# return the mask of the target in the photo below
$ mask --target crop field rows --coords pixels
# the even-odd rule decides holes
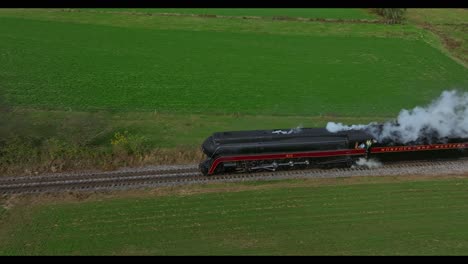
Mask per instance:
[[[466,251],[468,244],[465,239],[468,234],[465,223],[468,218],[466,200],[467,179],[462,179],[416,182],[309,187],[275,188],[263,190],[162,197],[158,198],[120,199],[105,201],[86,202],[79,204],[59,204],[43,206],[33,209],[32,222],[19,224],[14,237],[10,237],[1,254],[69,254],[187,254],[191,255],[230,254],[377,254],[403,254],[410,253],[435,255],[440,254],[455,254]],[[26,239],[34,233],[34,240]],[[26,240],[29,246],[24,247]]]
[[[355,116],[372,114],[379,115],[393,115],[403,108],[425,103],[449,87],[462,87],[467,85],[467,70],[424,42],[391,37],[381,38],[349,35],[345,38],[338,36],[297,35],[286,38],[280,34],[239,33],[222,30],[216,32],[204,30],[196,31],[190,26],[182,26],[175,30],[163,29],[157,24],[150,30],[136,26],[130,28],[6,17],[10,13],[3,11],[0,15],[0,33],[3,39],[0,45],[3,51],[0,64],[6,102],[14,106],[51,109],[139,111],[157,111],[169,113],[232,113],[278,115],[313,115],[334,114]],[[79,14],[98,17],[107,14]],[[184,44],[190,38],[190,47]]]

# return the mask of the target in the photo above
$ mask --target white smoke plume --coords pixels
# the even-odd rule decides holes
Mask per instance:
[[[293,134],[301,132],[303,127],[301,123],[300,125],[295,128],[293,128],[287,131],[283,130],[275,130],[271,133],[276,134]]]
[[[336,133],[336,132],[348,130],[358,130],[365,129],[371,124],[367,125],[354,125],[348,126],[341,123],[328,122],[326,126],[326,129],[330,132]]]
[[[362,167],[373,168],[377,168],[382,166],[384,165],[380,162],[374,159],[359,158],[357,162],[356,160],[356,165],[353,165],[353,167]]]
[[[349,126],[339,123],[329,122],[326,127],[328,131],[335,132],[353,129],[365,130],[373,135],[379,141],[388,141],[404,143],[413,142],[420,140],[431,140],[432,138],[459,137],[468,137],[468,92],[462,92],[455,90],[442,92],[441,96],[425,107],[416,107],[411,110],[402,109],[395,121],[389,121],[380,126],[374,122],[367,125],[355,125]]]
[[[295,128],[291,129],[295,132],[293,133],[298,133],[302,131],[303,127],[303,125],[301,124],[299,125]]]

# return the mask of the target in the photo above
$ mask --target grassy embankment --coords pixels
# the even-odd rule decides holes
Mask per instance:
[[[384,120],[395,116],[401,108],[408,108],[427,103],[443,90],[452,88],[467,89],[467,70],[442,53],[442,46],[434,35],[411,25],[396,25],[331,23],[190,17],[170,17],[88,12],[64,12],[57,10],[0,10],[0,34],[2,38],[0,60],[0,77],[2,109],[2,140],[11,142],[12,137],[22,144],[3,145],[2,168],[4,172],[17,173],[28,166],[28,171],[40,171],[150,164],[172,161],[193,162],[201,158],[198,148],[203,139],[214,131],[325,125],[327,121],[340,121],[348,123],[364,123]],[[131,134],[120,140],[114,133],[127,131]]]
[[[468,10],[460,8],[458,9],[453,9],[443,8],[441,9],[408,9],[408,22],[415,24],[434,33],[438,37],[443,44],[447,54],[451,55],[455,59],[466,66],[468,65],[468,36],[467,32],[468,28]]]
[[[9,209],[3,211],[3,217],[0,221],[0,255],[463,255],[468,252],[467,205],[468,177],[440,178],[401,177],[374,177],[281,181],[207,185],[153,190],[103,195],[81,195],[79,199],[68,196],[48,197],[32,197],[22,200],[13,200],[4,201]]]

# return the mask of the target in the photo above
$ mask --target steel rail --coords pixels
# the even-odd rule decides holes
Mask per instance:
[[[435,161],[411,161],[387,163],[380,167],[376,168],[361,167],[322,169],[280,170],[273,172],[238,173],[203,176],[195,166],[171,169],[122,171],[114,172],[90,173],[60,174],[52,175],[0,178],[0,194],[40,193],[49,192],[88,191],[113,190],[166,186],[173,186],[217,182],[232,182],[254,180],[290,179],[297,178],[329,178],[363,176],[396,175],[438,174],[463,173],[468,173],[468,159],[461,159],[457,160]]]

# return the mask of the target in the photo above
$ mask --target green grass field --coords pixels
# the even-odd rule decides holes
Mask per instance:
[[[131,12],[158,13],[198,14],[203,14],[229,16],[259,16],[263,17],[286,16],[293,17],[316,18],[343,19],[377,19],[377,16],[363,9],[347,8],[349,9],[331,8],[101,8],[99,9],[79,9],[82,11],[96,11]]]
[[[222,32],[245,33],[249,32],[256,33],[280,35],[334,36],[366,36],[387,38],[394,37],[409,39],[422,39],[426,41],[432,37],[427,32],[411,25],[407,24],[389,26],[381,24],[343,23],[334,23],[291,21],[277,21],[265,19],[241,19],[221,18],[213,19],[204,17],[190,16],[150,16],[138,13],[131,14],[124,12],[71,12],[58,9],[0,9],[0,17],[20,18],[33,20],[92,25],[99,25],[123,28],[140,28],[166,30],[172,29],[173,30]]]
[[[400,109],[426,103],[440,94],[441,90],[459,87],[463,89],[468,85],[468,70],[457,64],[440,52],[422,41],[400,38],[321,36],[284,36],[272,34],[245,33],[182,30],[129,28],[2,17],[0,12],[0,33],[3,40],[0,45],[3,52],[0,65],[1,83],[7,103],[15,106],[51,109],[93,110],[102,109],[122,111],[157,111],[169,113],[233,113],[271,115],[319,115],[334,114],[352,116],[373,114],[379,116],[396,114]],[[98,17],[106,14],[91,14]]]
[[[211,18],[192,16],[151,16],[136,12],[96,12],[92,10],[32,9],[0,9],[0,170],[2,174],[16,174],[73,169],[108,169],[107,165],[116,162],[117,166],[137,166],[162,162],[192,162],[200,158],[194,153],[204,139],[215,131],[324,126],[328,121],[343,122],[348,124],[387,120],[396,116],[401,109],[427,104],[445,89],[468,90],[468,69],[448,56],[454,50],[456,57],[463,58],[463,45],[449,52],[440,37],[416,25],[423,19],[450,21],[448,14],[440,11],[428,18],[420,18],[424,12],[411,13],[409,23],[400,25],[290,21],[265,19]],[[116,132],[129,131],[135,140],[128,145],[139,146],[144,150],[122,152],[110,143]],[[368,12],[358,9],[304,10],[293,11],[308,12],[312,16],[333,18],[333,12],[345,19],[346,15]],[[147,153],[148,149],[166,148],[168,153],[142,154],[136,158],[135,153]],[[272,10],[249,10],[263,16]],[[461,31],[449,30],[454,37],[460,35]],[[242,10],[223,10],[233,15]]]
[[[19,205],[7,210],[0,226],[0,255],[463,255],[468,252],[467,205],[468,178],[406,180],[402,177],[364,178],[359,179],[309,180],[298,180],[219,185],[200,187],[186,187],[157,196],[144,192],[132,197],[110,198],[96,198],[78,202],[41,202],[36,198],[33,205]]]
[[[363,9],[182,9],[124,9],[120,10],[0,9],[0,172],[1,176],[90,169],[114,169],[118,167],[195,162],[201,157],[199,146],[206,137],[216,131],[306,127],[323,127],[329,120],[351,124],[386,120],[397,115],[400,110],[426,104],[448,89],[468,90],[468,70],[464,65],[466,58],[465,10],[409,10],[407,23],[402,25],[311,22],[265,19],[214,18],[194,16],[158,16],[145,13],[209,13],[228,16],[281,16],[342,19],[379,19]],[[195,186],[93,195],[60,195],[25,197],[0,197],[0,255],[362,255],[465,255],[468,251],[467,177],[421,178],[404,176],[257,182]],[[127,145],[112,145],[111,140],[117,132],[130,131]]]

